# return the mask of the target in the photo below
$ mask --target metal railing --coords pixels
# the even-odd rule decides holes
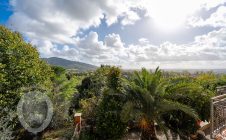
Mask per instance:
[[[211,98],[211,138],[215,138],[217,136],[215,135],[221,134],[222,131],[226,129],[226,94],[222,94],[224,95],[221,95]]]
[[[216,86],[217,95],[221,95],[226,94],[226,86],[218,86],[217,88]]]

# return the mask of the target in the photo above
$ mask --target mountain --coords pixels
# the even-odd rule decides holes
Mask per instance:
[[[52,65],[64,67],[66,69],[74,69],[80,72],[89,71],[91,71],[97,69],[97,66],[96,66],[89,64],[84,63],[76,61],[67,60],[62,58],[55,57],[52,57],[48,58],[41,58],[49,64]]]

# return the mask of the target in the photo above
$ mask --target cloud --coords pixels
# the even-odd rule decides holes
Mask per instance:
[[[64,43],[70,44],[75,42],[74,38],[77,34],[80,29],[87,29],[91,27],[96,27],[100,25],[102,19],[105,19],[106,23],[110,26],[112,24],[117,22],[120,16],[122,25],[133,24],[141,18],[139,16],[133,8],[138,6],[133,4],[133,0],[129,1],[125,0],[47,0],[43,1],[33,0],[11,0],[11,4],[13,8],[14,13],[9,19],[8,24],[14,29],[21,32],[28,37],[32,39],[36,39],[47,40],[55,43],[66,44]]]
[[[211,14],[209,18],[205,19],[204,19],[200,17],[194,17],[194,16],[189,19],[188,20],[188,25],[192,26],[193,27],[211,26],[212,27],[226,27],[226,7],[224,6],[220,6],[215,12]]]
[[[220,4],[224,2],[224,0],[214,0],[214,2],[207,0],[198,0],[194,2],[189,1],[185,0],[175,0],[166,3],[166,1],[144,0],[75,0],[47,0],[43,1],[37,0],[9,0],[13,8],[13,15],[9,19],[8,24],[14,29],[22,33],[27,37],[31,39],[47,40],[54,43],[63,44],[71,44],[75,43],[74,38],[81,29],[87,29],[91,27],[97,27],[101,24],[101,20],[105,21],[109,26],[119,21],[123,25],[130,25],[141,19],[140,11],[144,12],[146,16],[153,18],[165,21],[165,20],[158,18],[165,18],[168,24],[172,21],[175,21],[175,17],[179,21],[180,18],[185,16],[189,13],[201,7],[205,7],[210,8]],[[181,6],[175,6],[175,2],[176,3]]]
[[[110,34],[105,37],[104,41],[99,41],[97,32],[91,32],[86,36],[82,38],[77,38],[77,43],[69,47],[70,46],[64,46],[60,48],[55,44],[51,44],[50,42],[38,42],[33,41],[32,43],[39,47],[40,52],[46,56],[54,56],[81,61],[98,65],[103,64],[120,65],[124,68],[135,68],[146,67],[151,68],[155,67],[159,65],[164,68],[223,68],[224,65],[217,65],[220,64],[226,63],[226,28],[222,28],[222,29],[211,32],[205,35],[197,36],[192,43],[186,44],[176,44],[169,42],[165,42],[157,46],[150,43],[147,39],[143,38],[139,39],[138,43],[134,44],[130,44],[126,45],[121,39],[119,35],[114,33]]]
[[[212,8],[216,7],[220,5],[223,5],[226,1],[224,0],[216,0],[212,1],[206,0],[199,0],[203,2],[201,2],[202,7],[208,10]]]
[[[126,13],[124,13],[123,18],[121,22],[122,25],[131,25],[135,23],[136,21],[140,20],[140,16],[135,12],[133,11],[129,11]]]
[[[78,33],[83,33],[82,31],[93,27],[97,27],[104,21],[109,26],[118,22],[123,26],[128,25],[132,25],[143,17],[139,14],[143,12],[145,16],[161,21],[164,20],[167,25],[171,21],[175,21],[196,10],[202,8],[210,9],[216,6],[223,4],[226,0],[215,0],[210,2],[209,0],[199,0],[194,2],[178,0],[171,2],[162,1],[163,3],[152,0],[94,0],[47,0],[43,1],[33,0],[10,0],[13,7],[14,14],[9,18],[8,24],[15,30],[19,31],[35,45],[43,57],[48,57],[55,56],[94,64],[98,65],[103,64],[122,65],[124,68],[155,67],[159,65],[165,67],[210,67],[222,67],[226,59],[226,40],[225,15],[226,7],[220,6],[216,12],[211,15],[209,19],[195,19],[190,20],[190,25],[195,26],[206,26],[223,27],[222,29],[210,32],[206,35],[197,36],[193,42],[186,44],[177,44],[167,41],[157,46],[152,44],[148,39],[142,38],[130,44],[126,44],[121,38],[119,34],[113,33],[107,34],[103,40],[99,40],[97,33],[92,31],[82,37],[78,37]],[[179,6],[175,6],[176,2]],[[162,19],[168,15],[169,17]]]

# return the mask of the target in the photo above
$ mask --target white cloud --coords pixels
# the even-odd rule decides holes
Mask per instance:
[[[56,44],[54,45],[48,42],[41,43],[36,45],[41,46],[40,51],[47,56],[54,56],[81,61],[98,65],[103,64],[121,65],[124,68],[138,68],[142,67],[153,68],[159,65],[164,68],[222,68],[225,66],[220,64],[226,64],[226,28],[222,28],[222,29],[208,33],[207,35],[203,35],[195,37],[195,41],[191,43],[187,44],[176,44],[169,42],[163,42],[160,46],[152,45],[147,39],[141,38],[136,44],[132,44],[126,45],[121,39],[119,35],[113,33],[106,36],[104,42],[99,40],[98,39],[98,34],[94,32],[90,32],[86,37],[82,38],[78,38],[76,44],[70,47],[68,46],[63,46],[63,48],[59,49]]]
[[[226,1],[224,0],[210,0],[212,1],[208,0],[200,0],[202,1],[201,6],[202,4],[202,7],[206,8],[208,10],[214,7],[224,4]]]
[[[199,10],[204,8],[204,9],[208,10],[216,6],[223,4],[226,0],[212,0],[214,1],[206,0],[146,0],[143,5],[145,10],[146,10],[146,16],[150,17],[152,18],[155,25],[159,30],[168,31],[173,31],[180,28],[184,26],[188,17],[194,14]]]
[[[123,18],[121,22],[122,25],[129,25],[133,24],[140,19],[140,17],[136,12],[132,11],[129,11],[123,15]]]
[[[141,19],[138,11],[145,11],[147,16],[151,17],[155,19],[159,25],[167,23],[167,26],[174,26],[183,21],[185,17],[189,14],[202,7],[210,8],[218,5],[223,3],[226,0],[216,0],[210,2],[209,0],[198,0],[194,1],[188,0],[174,0],[170,1],[160,0],[47,0],[43,1],[37,0],[11,0],[11,4],[14,12],[7,23],[14,29],[22,33],[27,37],[31,39],[47,40],[52,42],[62,44],[73,44],[75,41],[73,37],[77,35],[78,31],[81,29],[87,29],[92,26],[97,27],[101,24],[101,19],[105,19],[105,21],[109,26],[114,23],[118,22],[118,19],[120,19],[122,25],[134,24],[136,21]]]
[[[205,19],[205,20],[200,17],[191,17],[188,21],[189,23],[188,24],[194,27],[210,26],[215,27],[226,27],[226,7],[224,6],[220,6],[215,12],[211,14],[209,18]]]
[[[194,1],[188,0],[175,0],[167,2],[163,0],[158,1],[150,0],[47,0],[43,1],[33,0],[11,0],[14,10],[14,12],[7,23],[14,29],[21,32],[30,40],[32,44],[36,45],[40,53],[45,57],[55,56],[95,64],[107,64],[122,65],[124,68],[155,67],[159,65],[163,67],[205,67],[224,67],[217,64],[225,64],[226,56],[226,28],[211,32],[209,34],[196,37],[194,42],[187,44],[175,44],[171,42],[165,42],[158,46],[154,45],[148,40],[144,38],[139,39],[136,43],[128,44],[124,43],[118,34],[112,33],[106,36],[103,41],[99,40],[97,32],[91,32],[83,37],[78,37],[77,34],[83,34],[81,29],[87,29],[93,26],[98,27],[103,19],[109,26],[114,23],[119,22],[123,25],[130,25],[141,19],[138,11],[145,11],[145,15],[152,18],[160,23],[164,23],[170,26],[171,22],[175,27],[174,23],[183,21],[186,16],[198,9],[203,8],[210,9],[225,2],[225,0],[213,0],[215,1],[203,0]],[[192,26],[203,26],[210,25],[216,27],[225,27],[225,15],[226,9],[222,6],[207,20],[200,19],[192,20]]]
[[[32,44],[37,47],[38,50],[42,56],[43,57],[60,57],[68,59],[77,60],[79,60],[79,51],[76,47],[70,48],[70,47],[66,45],[62,46],[62,48],[60,48],[59,49],[58,44],[53,44],[52,42],[48,41],[36,40],[32,40],[31,43]]]
[[[117,34],[112,33],[112,34],[107,35],[105,38],[105,45],[110,47],[118,49],[122,49],[124,46],[124,45],[121,40],[120,36]]]
[[[119,17],[122,18],[122,25],[133,24],[140,19],[139,15],[132,8],[138,5],[132,5],[133,0],[129,1],[125,0],[47,0],[43,1],[35,0],[11,0],[11,5],[12,3],[14,14],[9,18],[8,24],[15,30],[19,31],[28,37],[32,39],[36,39],[47,40],[55,43],[64,44],[70,44],[75,42],[73,36],[76,36],[77,32],[81,29],[86,29],[92,26],[96,27],[100,25],[101,19],[105,19],[109,26],[112,24],[117,22]]]

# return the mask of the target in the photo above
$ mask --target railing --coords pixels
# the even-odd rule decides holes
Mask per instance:
[[[221,95],[226,94],[226,86],[219,86],[216,88],[217,94],[217,95]]]
[[[222,94],[224,95],[221,95],[211,98],[211,138],[215,138],[217,136],[215,135],[221,134],[222,131],[226,129],[226,94]]]

